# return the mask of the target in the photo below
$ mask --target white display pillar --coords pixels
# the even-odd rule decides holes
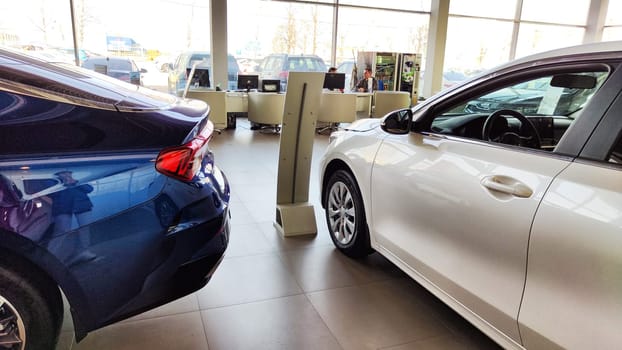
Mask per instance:
[[[314,208],[308,201],[310,172],[316,123],[320,102],[325,72],[290,72],[288,80],[280,142],[280,147],[277,186],[277,205],[274,225],[284,237],[289,236],[316,234],[317,230]]]

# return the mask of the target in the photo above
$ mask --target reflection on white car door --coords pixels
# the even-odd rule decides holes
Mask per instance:
[[[530,243],[528,268],[524,299],[519,318],[522,336],[527,348],[546,348],[605,349],[619,346],[622,342],[620,327],[622,323],[622,285],[620,278],[622,271],[622,233],[620,229],[622,225],[622,189],[621,172],[619,168],[573,163],[556,178],[543,200],[534,222]]]
[[[528,242],[532,220],[542,197],[554,177],[569,164],[566,160],[541,154],[457,138],[430,136],[412,133],[406,137],[400,135],[387,137],[377,153],[371,179],[372,214],[370,226],[378,250],[411,273],[414,278],[432,288],[440,298],[462,311],[464,316],[481,327],[490,327],[473,315],[465,314],[463,306],[473,311],[520,344],[517,321],[525,277]],[[439,294],[437,287],[450,296]]]

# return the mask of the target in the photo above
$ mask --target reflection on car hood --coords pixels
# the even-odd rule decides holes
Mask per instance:
[[[355,121],[343,129],[345,130],[355,132],[364,132],[369,131],[380,126],[382,119],[372,118],[368,118],[364,119],[360,119]]]

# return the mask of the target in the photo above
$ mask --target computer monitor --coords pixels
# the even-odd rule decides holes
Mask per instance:
[[[190,87],[196,87],[207,88],[211,87],[209,74],[209,70],[206,68],[195,68],[194,73],[191,79],[190,83]],[[191,68],[187,68],[187,76],[189,77],[192,70]]]
[[[239,75],[238,76],[237,85],[237,89],[242,90],[242,89],[248,91],[252,89],[258,89],[259,87],[259,76],[257,75],[247,75],[241,74]]]
[[[264,92],[268,92],[279,93],[280,91],[281,84],[280,80],[276,79],[263,79],[261,83],[261,91]]]
[[[343,90],[345,87],[345,73],[326,73],[325,76],[323,87],[324,88],[332,90]]]

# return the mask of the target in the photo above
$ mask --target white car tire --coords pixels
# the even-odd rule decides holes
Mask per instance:
[[[348,171],[342,170],[338,170],[331,174],[326,187],[325,196],[325,215],[329,233],[333,242],[337,248],[345,254],[354,258],[358,258],[366,256],[373,252],[370,242],[368,229],[364,207],[360,191],[353,176]]]

